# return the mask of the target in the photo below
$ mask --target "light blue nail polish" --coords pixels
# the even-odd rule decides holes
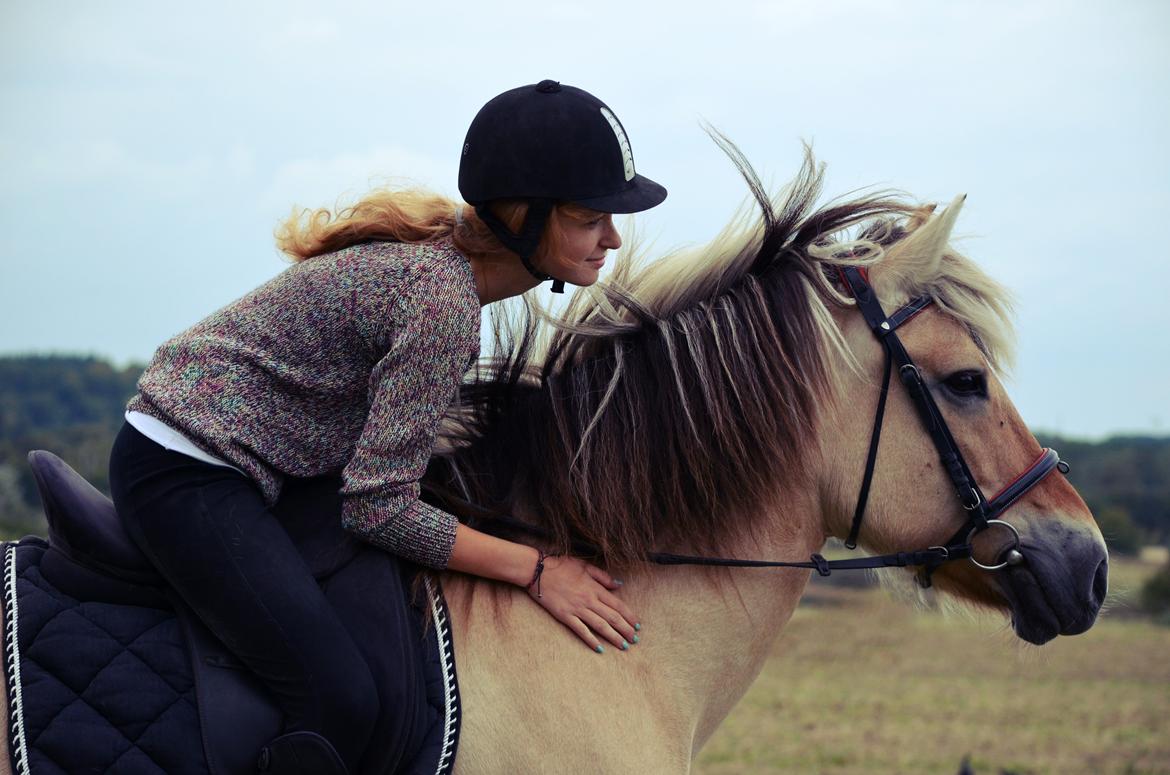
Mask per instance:
[[[640,641],[640,640],[639,636],[635,634],[636,635],[632,636],[632,642],[637,645]]]
[[[640,631],[641,627],[640,623],[636,623],[634,624],[634,628],[636,631]]]
[[[629,648],[629,643],[624,640],[623,640],[621,648],[623,649],[621,650],[628,650]]]
[[[619,585],[620,586],[624,584],[624,582],[620,579],[614,578],[613,580],[615,584]]]
[[[604,649],[602,645],[598,645],[595,649],[596,653],[602,654],[604,653]]]

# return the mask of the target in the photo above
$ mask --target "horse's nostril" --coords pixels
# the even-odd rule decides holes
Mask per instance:
[[[1092,586],[1093,600],[1091,601],[1094,606],[1098,607],[1102,604],[1106,597],[1108,585],[1108,559],[1106,558],[1101,560],[1096,570]]]

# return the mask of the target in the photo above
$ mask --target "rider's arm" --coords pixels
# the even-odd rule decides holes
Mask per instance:
[[[512,583],[528,589],[530,596],[595,651],[602,652],[602,639],[621,649],[627,649],[630,643],[638,643],[638,619],[626,604],[613,593],[622,585],[605,571],[574,557],[547,557],[538,588],[531,585],[540,555],[536,549],[482,533],[461,523],[456,528],[454,545],[447,565],[448,569]]]

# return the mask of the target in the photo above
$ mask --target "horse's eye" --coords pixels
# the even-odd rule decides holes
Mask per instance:
[[[943,381],[946,387],[954,396],[962,398],[987,397],[987,385],[984,375],[977,371],[960,371],[949,376]]]

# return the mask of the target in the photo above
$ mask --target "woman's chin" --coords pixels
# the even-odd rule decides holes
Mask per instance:
[[[571,272],[566,272],[562,279],[567,283],[580,287],[587,287],[596,283],[599,278],[600,265],[604,262],[590,262],[582,266],[577,267]]]

